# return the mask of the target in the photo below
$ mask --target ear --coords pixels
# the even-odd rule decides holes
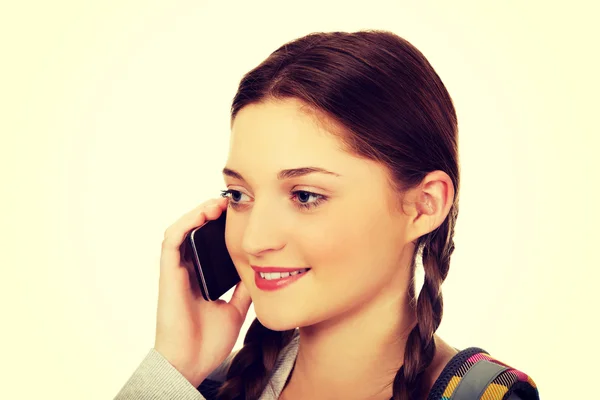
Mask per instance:
[[[435,171],[428,174],[417,188],[411,190],[411,194],[414,199],[414,205],[409,213],[409,217],[407,229],[407,239],[411,242],[431,232],[441,225],[447,216],[453,203],[454,197],[454,186],[450,177],[444,171]]]

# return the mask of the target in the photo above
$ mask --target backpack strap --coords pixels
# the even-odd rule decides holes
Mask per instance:
[[[500,374],[508,369],[508,367],[483,359],[475,363],[466,373],[462,378],[449,400],[467,400],[480,399],[486,389]]]
[[[535,384],[528,376],[490,357],[486,354],[480,354],[481,358],[471,365],[461,378],[448,400],[478,400],[483,398],[487,399],[510,400],[539,400],[539,396]]]

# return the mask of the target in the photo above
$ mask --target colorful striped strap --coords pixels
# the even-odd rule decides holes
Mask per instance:
[[[449,400],[469,400],[480,399],[486,389],[500,374],[508,369],[508,367],[483,359],[476,362],[467,372],[462,378]]]

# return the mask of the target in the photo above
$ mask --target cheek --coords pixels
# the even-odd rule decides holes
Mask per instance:
[[[339,273],[341,269],[345,269],[348,260],[352,258],[353,254],[358,253],[363,245],[360,234],[350,229],[346,226],[339,224],[335,223],[329,223],[320,230],[310,232],[300,235],[296,235],[296,241],[301,249],[307,263],[315,268],[319,274],[334,273]]]
[[[333,280],[341,284],[330,287],[342,287],[341,282],[352,282],[352,287],[364,288],[379,284],[390,277],[397,268],[396,261],[402,245],[391,223],[388,218],[383,218],[378,215],[361,215],[362,218],[329,223],[317,233],[310,234],[304,241],[303,250],[307,263],[315,267],[315,278],[321,278],[324,285]]]

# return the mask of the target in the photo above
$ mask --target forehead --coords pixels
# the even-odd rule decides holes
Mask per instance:
[[[386,168],[376,161],[357,156],[345,150],[343,142],[339,139],[340,127],[303,109],[303,103],[296,100],[284,100],[248,105],[239,111],[232,125],[230,145],[227,167],[235,170],[258,186],[262,183],[275,181],[277,173],[282,170],[305,167],[316,167],[323,168],[344,177],[337,182],[351,192],[368,198],[374,195],[387,200],[389,208],[393,202],[390,195],[395,196],[390,190],[390,176]]]
[[[266,166],[271,165],[277,168],[294,168],[306,164],[324,167],[346,162],[355,157],[343,150],[343,143],[322,124],[318,123],[316,117],[302,108],[303,104],[296,100],[272,100],[258,104],[252,104],[245,107],[238,113],[233,123],[231,132],[229,156],[229,163],[242,164],[247,167],[259,164]]]

